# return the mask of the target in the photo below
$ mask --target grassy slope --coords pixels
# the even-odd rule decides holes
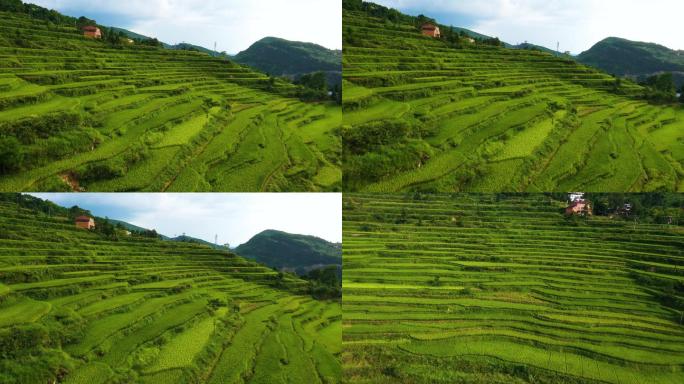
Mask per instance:
[[[279,81],[271,87],[266,76],[234,63],[199,53],[138,46],[115,47],[83,38],[75,28],[51,25],[19,15],[3,13],[0,23],[0,127],[3,132],[21,131],[23,126],[56,125],[49,121],[67,116],[79,119],[61,129],[54,128],[36,139],[23,140],[25,159],[22,170],[0,177],[0,190],[8,191],[85,189],[89,191],[197,191],[329,190],[338,188],[341,181],[339,169],[340,140],[333,132],[340,124],[339,108],[308,104],[284,96],[292,94],[292,85]],[[95,165],[118,169],[122,175],[84,180],[87,167]],[[262,136],[265,129],[270,130],[256,148],[245,141],[253,131]],[[261,160],[271,160],[271,166],[259,168],[252,165]],[[304,150],[312,154],[307,157],[296,156]],[[211,148],[211,158],[204,157]]]
[[[344,124],[349,135],[363,136],[371,124],[383,126],[398,119],[412,127],[411,136],[405,137],[388,127],[383,146],[376,145],[362,150],[347,144],[345,148],[345,184],[347,190],[376,191],[424,190],[429,191],[538,191],[586,189],[613,191],[681,191],[684,169],[681,154],[684,121],[681,108],[650,106],[643,102],[613,93],[616,79],[567,59],[558,58],[546,53],[463,43],[460,48],[454,48],[441,41],[421,36],[413,25],[386,23],[363,12],[344,9]],[[619,92],[627,95],[640,93],[639,87],[623,82]],[[506,173],[502,178],[500,162],[505,158]],[[620,176],[625,169],[635,176],[626,178]],[[603,168],[599,174],[592,169],[598,164]],[[517,147],[512,157],[510,146]],[[602,146],[608,140],[614,145]]]
[[[269,363],[268,371],[280,376],[280,382],[296,380],[302,370],[314,380],[339,383],[340,366],[338,359],[341,331],[339,303],[316,301],[303,294],[307,283],[286,276],[280,284],[272,270],[234,255],[194,244],[127,237],[111,243],[58,217],[49,218],[7,203],[0,204],[0,381],[16,383],[52,382],[58,375],[62,383],[150,382],[161,383],[247,382],[260,383],[260,364],[268,342],[288,350],[287,354]],[[28,326],[51,332],[37,347],[30,341],[38,338],[24,333]],[[208,304],[211,299],[220,299],[224,303],[214,311]],[[22,340],[23,344],[13,349],[11,340]]]
[[[343,363],[345,378],[349,383],[452,383],[680,383],[684,378],[684,331],[678,312],[658,301],[659,283],[684,283],[682,228],[632,223],[596,217],[574,223],[560,215],[563,204],[541,195],[496,198],[491,195],[436,195],[415,199],[401,195],[349,194],[344,201],[344,312]],[[639,282],[653,277],[652,283]]]

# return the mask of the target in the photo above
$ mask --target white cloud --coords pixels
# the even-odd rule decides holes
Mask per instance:
[[[121,0],[115,1],[93,0],[31,0],[36,4],[74,15],[107,15],[118,20],[124,19],[126,25],[115,25],[135,32],[154,37],[171,44],[185,42],[201,45],[212,49],[215,41],[218,49],[234,53],[245,49],[254,42],[266,36],[274,36],[292,40],[312,42],[334,49],[341,49],[341,6],[339,0],[249,0],[245,1],[231,0]]]
[[[173,193],[91,193],[83,194],[61,193],[32,194],[64,206],[78,205],[83,208],[91,210],[94,214],[123,220],[142,227],[155,229],[161,233],[170,236],[185,234],[213,242],[216,234],[220,243],[229,243],[234,246],[245,242],[254,235],[266,229],[275,229],[293,233],[313,235],[335,242],[340,242],[342,238],[342,226],[341,193],[271,193],[232,194],[196,193],[177,194]]]
[[[503,40],[513,44],[527,41],[553,48],[560,42],[561,50],[569,50],[576,54],[589,48],[595,43],[609,36],[615,36],[635,40],[659,43],[674,49],[684,49],[684,42],[676,31],[684,13],[684,3],[680,0],[651,0],[647,2],[640,0],[490,0],[486,1],[476,0],[434,0],[427,2],[420,0],[376,0],[376,2],[394,8],[421,12],[429,16],[449,17],[457,15],[469,19],[469,25],[459,25],[487,35],[498,36]]]

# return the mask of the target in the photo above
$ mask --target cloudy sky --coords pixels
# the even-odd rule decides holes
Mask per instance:
[[[275,229],[298,234],[314,235],[333,242],[342,242],[342,222],[341,193],[282,193],[224,194],[203,193],[185,194],[163,193],[86,193],[82,194],[66,193],[37,193],[32,195],[52,201],[62,206],[69,207],[75,205],[91,211],[94,215],[121,220],[149,229],[155,229],[160,233],[172,237],[184,234],[212,242],[217,234],[219,244],[229,243],[233,247],[247,241],[254,235],[266,229]]]
[[[464,27],[491,36],[496,36],[509,43],[516,44],[527,41],[554,49],[559,41],[561,51],[570,51],[575,55],[588,49],[597,42],[609,36],[615,36],[640,41],[655,42],[673,49],[684,49],[684,40],[679,30],[684,18],[684,1],[678,0],[479,0],[372,0],[375,2],[414,15],[423,14],[436,19],[443,24]]]
[[[341,0],[121,0],[24,0],[74,17],[85,16],[96,20],[99,24],[124,28],[172,44],[186,42],[210,48],[217,42],[217,50],[234,54],[247,48],[254,42],[264,37],[273,36],[291,40],[317,43],[331,49],[341,49]]]

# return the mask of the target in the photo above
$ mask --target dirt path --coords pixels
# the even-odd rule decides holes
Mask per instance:
[[[71,190],[75,192],[84,192],[85,190],[84,188],[80,187],[78,180],[72,172],[68,172],[66,173],[60,174],[60,177],[63,182],[70,186]]]

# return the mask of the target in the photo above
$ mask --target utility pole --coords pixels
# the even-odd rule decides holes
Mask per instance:
[[[214,45],[214,49],[213,56],[216,57],[217,53],[217,42],[215,42]]]
[[[560,42],[559,44],[559,40],[557,43],[557,48],[556,53],[557,51],[557,58],[560,54],[559,47]]]

